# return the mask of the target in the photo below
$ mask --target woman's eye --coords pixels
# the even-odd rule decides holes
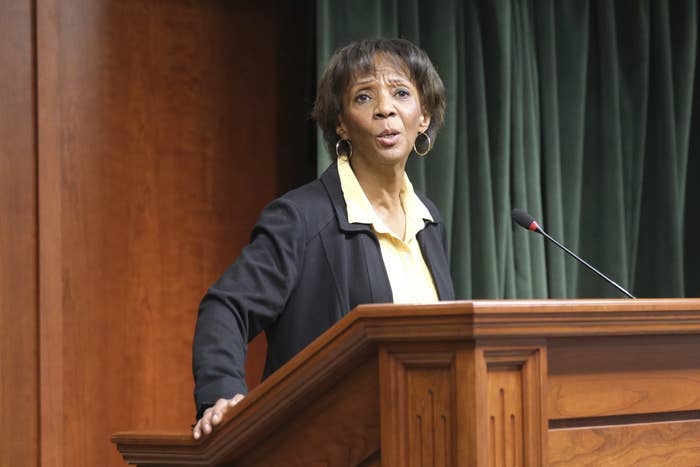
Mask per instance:
[[[402,89],[400,89],[396,91],[396,95],[399,97],[405,97],[409,96],[409,94],[408,90]]]
[[[355,101],[359,103],[361,103],[366,102],[370,100],[370,96],[367,94],[359,94],[355,97]]]

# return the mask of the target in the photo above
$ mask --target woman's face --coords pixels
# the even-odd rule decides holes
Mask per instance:
[[[424,115],[420,103],[420,98],[417,88],[403,70],[398,68],[379,53],[375,58],[375,73],[359,77],[351,82],[343,97],[343,109],[339,117],[339,125],[335,131],[340,137],[351,141],[353,150],[352,158],[360,157],[371,163],[390,164],[400,162],[404,163],[412,149],[417,135],[427,129],[430,121],[429,116]]]

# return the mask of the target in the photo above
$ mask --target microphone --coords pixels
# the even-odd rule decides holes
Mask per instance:
[[[517,224],[526,229],[540,234],[587,267],[628,297],[633,299],[636,298],[625,289],[575,254],[544,231],[537,221],[530,215],[526,212],[517,208],[512,210],[511,217]]]

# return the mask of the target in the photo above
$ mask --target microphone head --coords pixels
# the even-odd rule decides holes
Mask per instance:
[[[512,218],[517,224],[526,229],[539,233],[541,230],[541,228],[535,219],[531,215],[524,211],[516,208],[511,211]]]

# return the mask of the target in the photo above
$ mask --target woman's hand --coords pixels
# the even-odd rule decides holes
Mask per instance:
[[[211,433],[214,426],[218,425],[230,408],[234,406],[244,398],[244,395],[240,394],[236,394],[233,398],[229,399],[222,398],[217,401],[215,405],[205,410],[204,414],[197,422],[193,428],[193,438],[196,440],[200,439],[203,435],[207,435]]]

